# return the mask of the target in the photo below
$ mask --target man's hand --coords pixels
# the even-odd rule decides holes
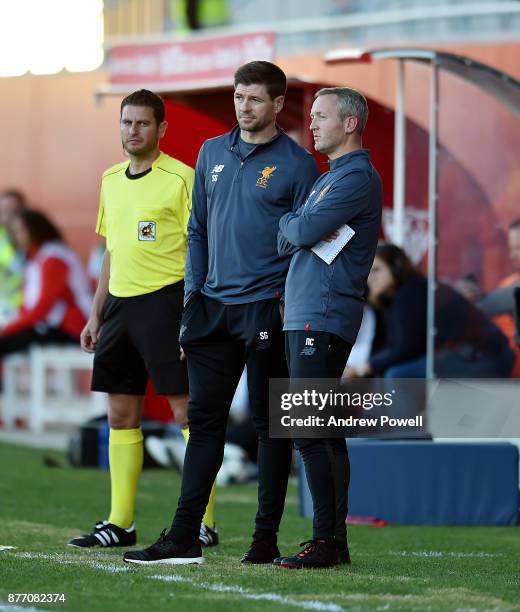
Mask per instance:
[[[363,363],[356,366],[346,366],[341,377],[342,380],[352,380],[356,378],[363,378],[368,376],[372,374],[372,369],[369,363]]]
[[[339,235],[339,229],[335,230],[334,230],[325,236],[323,239],[324,240],[328,242],[331,242],[336,239]]]
[[[98,342],[100,331],[100,325],[98,317],[90,317],[80,335],[80,340],[81,348],[85,351],[89,353],[94,353]]]
[[[346,366],[342,374],[341,379],[344,380],[352,380],[356,378],[357,378],[356,368],[352,367]]]
[[[469,275],[464,278],[457,280],[454,285],[454,288],[460,293],[469,301],[473,303],[477,302],[481,298],[483,297],[483,292],[476,279],[471,278],[471,275]]]

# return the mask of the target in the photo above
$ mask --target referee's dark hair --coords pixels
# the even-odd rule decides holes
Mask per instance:
[[[29,235],[29,239],[32,244],[39,246],[52,241],[58,241],[63,242],[63,238],[61,233],[58,229],[48,217],[39,211],[32,209],[22,209],[17,215],[25,227]]]
[[[146,107],[152,108],[157,125],[163,122],[165,117],[165,109],[163,99],[158,95],[146,89],[141,89],[130,94],[122,100],[120,110],[120,117],[122,116],[123,108],[128,105]]]
[[[287,79],[285,74],[279,67],[272,63],[265,61],[253,61],[239,67],[235,73],[234,78],[234,83],[235,89],[239,84],[246,85],[264,84],[272,100],[280,96],[284,96],[287,88]]]

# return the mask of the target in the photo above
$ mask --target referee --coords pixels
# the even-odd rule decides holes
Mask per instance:
[[[159,143],[167,128],[163,100],[148,90],[139,90],[124,98],[121,103],[120,124],[122,145],[130,160],[118,164],[105,171],[102,178],[99,211],[96,232],[106,238],[107,248],[89,319],[81,335],[81,347],[88,352],[95,352],[92,390],[106,392],[109,398],[109,451],[111,486],[111,509],[108,520],[98,522],[90,534],[72,539],[68,544],[80,547],[105,546],[128,546],[136,543],[134,516],[135,497],[143,460],[143,437],[140,425],[143,395],[149,376],[158,394],[166,395],[179,426],[185,427],[188,385],[185,363],[180,361],[178,340],[183,298],[187,227],[191,206],[191,195],[194,170],[160,151]]]

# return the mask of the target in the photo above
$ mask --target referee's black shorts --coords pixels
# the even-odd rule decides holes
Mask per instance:
[[[117,394],[144,395],[149,376],[157,393],[163,395],[173,395],[188,393],[187,371],[185,361],[180,361],[179,331],[183,305],[184,282],[180,281],[154,292],[133,297],[120,298],[109,294],[103,308],[101,333],[95,352],[91,390]]]

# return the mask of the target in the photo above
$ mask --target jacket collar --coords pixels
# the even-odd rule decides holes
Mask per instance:
[[[335,170],[343,166],[355,158],[368,158],[368,150],[366,149],[360,148],[355,150],[341,156],[333,160],[329,161],[330,166],[330,170]]]
[[[236,145],[237,147],[238,140],[240,137],[240,129],[238,124],[233,127],[233,128],[229,133],[229,137],[228,142],[230,150],[235,150]],[[273,143],[279,139],[281,135],[284,131],[277,125],[276,126],[277,130],[277,134],[270,140],[263,143],[259,143],[255,149],[261,146]]]

